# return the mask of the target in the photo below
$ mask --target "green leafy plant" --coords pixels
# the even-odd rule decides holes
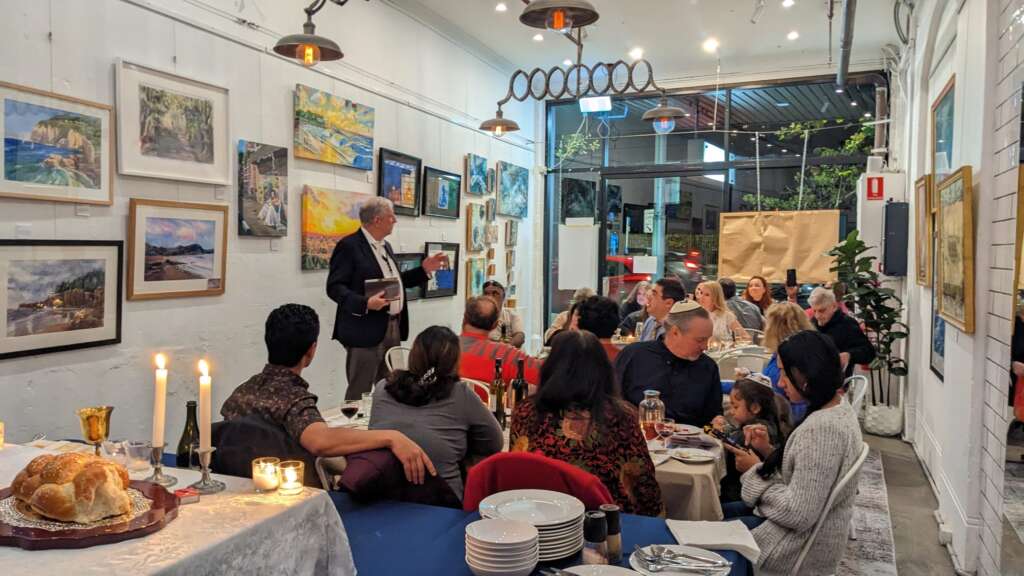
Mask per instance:
[[[600,148],[600,140],[597,138],[593,138],[583,131],[578,132],[561,136],[558,146],[555,152],[555,157],[559,165],[580,155],[593,153]]]
[[[876,351],[876,358],[870,363],[872,404],[880,402],[890,405],[891,400],[891,387],[894,378],[908,375],[908,366],[905,360],[897,355],[895,350],[897,342],[908,337],[909,329],[901,320],[903,304],[893,289],[882,286],[876,268],[876,257],[865,253],[871,248],[860,238],[857,230],[852,230],[845,239],[827,253],[835,259],[830,271],[836,272],[839,281],[845,284],[847,291],[843,299],[855,312],[863,324],[864,328]],[[876,397],[876,384],[879,392]]]

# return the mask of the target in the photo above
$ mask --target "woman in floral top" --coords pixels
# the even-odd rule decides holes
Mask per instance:
[[[615,384],[613,369],[598,339],[588,331],[566,331],[553,338],[551,353],[542,366],[539,391],[516,406],[512,419],[510,449],[514,451],[533,451],[569,463],[598,477],[624,512],[652,516],[660,515],[663,511],[660,489],[655,479],[654,466],[639,427],[636,409],[622,400]]]

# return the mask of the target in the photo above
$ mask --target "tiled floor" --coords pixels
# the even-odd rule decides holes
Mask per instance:
[[[1024,444],[1024,429],[1018,427],[1010,432],[1008,439],[1009,446],[1004,479],[1004,527],[1002,541],[1002,571],[1005,576],[1024,576],[1024,459],[1011,461],[1021,455],[1020,445]]]
[[[1004,494],[1004,507],[1006,519],[1015,531],[1020,541],[1024,542],[1024,462],[1007,462],[1005,471]]]

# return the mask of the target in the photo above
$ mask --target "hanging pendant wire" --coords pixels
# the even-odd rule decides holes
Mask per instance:
[[[755,152],[756,174],[757,209],[757,213],[761,211],[761,174],[759,145],[760,143],[760,132],[755,132]]]
[[[798,202],[798,210],[802,210],[802,199],[804,191],[804,181],[806,168],[807,152],[810,131],[805,129],[804,134],[803,152],[802,157],[800,179]]]

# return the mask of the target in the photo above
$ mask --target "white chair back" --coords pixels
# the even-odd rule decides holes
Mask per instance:
[[[761,330],[746,328],[745,330],[751,338],[751,343],[756,346],[761,346],[763,342],[764,338],[764,332]]]
[[[815,524],[812,533],[803,546],[791,573],[794,574],[799,574],[800,568],[810,550],[825,519],[833,507],[837,497],[850,482],[858,477],[860,471],[869,452],[869,448],[868,444],[862,442],[862,449],[854,464],[846,474],[842,476],[833,488],[818,519]]]
[[[730,379],[734,377],[735,369],[739,367],[747,369],[751,372],[761,372],[771,357],[769,353],[762,348],[754,346],[748,346],[731,350],[722,355],[717,361],[721,378]]]
[[[843,386],[846,390],[846,396],[856,414],[860,414],[869,383],[867,377],[860,375],[855,375],[846,379]]]
[[[399,369],[406,369],[408,365],[408,358],[410,351],[408,347],[396,346],[389,349],[384,356],[385,364],[389,372]]]

